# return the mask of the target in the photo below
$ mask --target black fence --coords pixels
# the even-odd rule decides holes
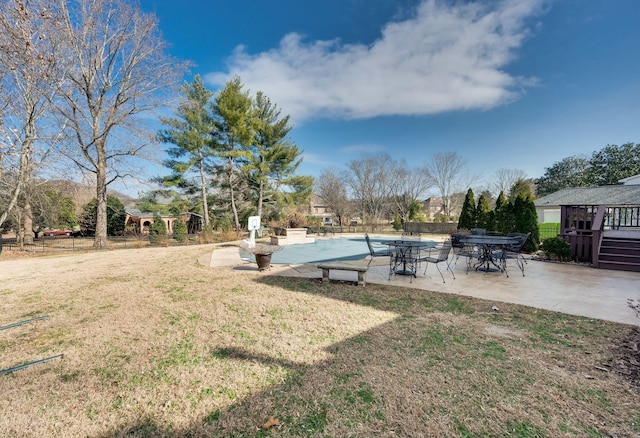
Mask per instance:
[[[549,238],[556,237],[560,234],[560,223],[550,222],[545,223],[540,223],[538,227],[539,231],[539,237],[541,240]]]
[[[179,241],[169,237],[164,239],[159,240],[155,238],[150,239],[148,235],[142,235],[140,236],[128,236],[124,237],[116,236],[110,236],[105,244],[101,246],[96,246],[93,237],[55,236],[44,236],[34,239],[32,243],[20,245],[15,238],[4,239],[0,247],[4,250],[10,250],[34,252],[43,252],[86,251],[100,249],[124,249],[165,246],[177,246],[198,245],[212,242],[203,240],[201,235],[190,235],[183,241]]]

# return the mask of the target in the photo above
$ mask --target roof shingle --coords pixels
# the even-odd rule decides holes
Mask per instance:
[[[617,185],[613,186],[585,187],[563,189],[535,200],[534,203],[536,207],[572,205],[607,205],[612,206],[635,205],[640,205],[640,185]]]

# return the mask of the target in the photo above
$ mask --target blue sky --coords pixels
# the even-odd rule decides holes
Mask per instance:
[[[174,56],[194,62],[191,74],[200,74],[213,92],[236,74],[252,94],[260,89],[293,120],[290,138],[305,152],[299,173],[317,176],[325,168],[345,169],[344,164],[366,153],[384,153],[413,165],[422,165],[434,152],[455,151],[466,160],[469,172],[482,175],[487,185],[498,169],[521,169],[532,179],[543,175],[545,168],[570,155],[589,154],[609,144],[640,143],[640,3],[636,0],[509,0],[505,1],[337,0],[265,0],[211,1],[140,0],[143,9],[157,14],[162,32]]]

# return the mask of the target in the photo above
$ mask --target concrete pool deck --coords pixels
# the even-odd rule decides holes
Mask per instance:
[[[456,279],[441,265],[446,282],[444,284],[434,265],[429,265],[425,276],[423,267],[419,270],[417,278],[394,276],[389,280],[388,258],[375,258],[366,275],[366,283],[383,284],[469,296],[495,301],[498,308],[500,302],[514,303],[552,311],[640,326],[640,318],[629,304],[629,300],[640,301],[640,273],[597,269],[582,265],[554,263],[532,260],[528,257],[524,277],[514,264],[509,271],[510,278],[499,272],[482,272],[470,271],[467,275],[465,261],[461,259],[456,265],[454,259],[449,259]],[[240,259],[238,246],[217,247],[212,254],[202,257],[199,262],[214,268],[239,269],[253,271],[257,274],[320,279],[323,272],[316,267],[316,263],[272,265],[270,270],[258,273],[257,264]],[[356,281],[357,273],[345,271],[330,271],[331,280]],[[369,258],[344,263],[367,265]],[[442,240],[442,236],[428,237],[437,241]],[[350,235],[345,237],[363,237],[360,235]]]

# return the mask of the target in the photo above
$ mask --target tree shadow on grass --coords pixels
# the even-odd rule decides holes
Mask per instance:
[[[212,411],[183,428],[167,427],[150,418],[144,418],[133,424],[122,424],[103,437],[148,436],[184,437],[279,436],[422,436],[464,435],[509,436],[516,430],[531,432],[528,436],[552,436],[567,430],[582,431],[594,429],[584,415],[584,400],[567,398],[565,393],[570,383],[544,389],[544,397],[521,397],[540,386],[540,377],[526,359],[521,359],[531,347],[523,337],[497,339],[479,329],[485,324],[522,324],[528,317],[534,325],[538,315],[554,314],[516,305],[503,304],[500,315],[496,315],[490,302],[473,298],[381,285],[370,285],[365,288],[342,282],[322,283],[318,280],[271,277],[259,277],[255,282],[296,292],[344,301],[396,315],[386,321],[325,348],[329,358],[310,363],[299,363],[233,346],[219,347],[213,351],[213,355],[233,361],[255,363],[287,370],[286,378],[223,409]],[[617,433],[626,434],[616,417],[623,413],[611,407],[602,414],[602,424],[615,425]],[[562,316],[562,324],[587,324],[583,318]],[[271,416],[280,424],[269,429],[262,427]],[[506,403],[510,405],[508,411],[494,408]],[[554,405],[554,395],[563,402]],[[556,317],[552,315],[547,321],[552,324]],[[593,380],[594,391],[601,391]],[[587,411],[597,407],[589,405]]]

